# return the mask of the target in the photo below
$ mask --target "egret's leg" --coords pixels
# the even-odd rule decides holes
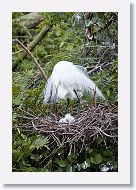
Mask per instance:
[[[53,107],[54,112],[57,116],[58,115],[57,102],[54,102]]]
[[[74,91],[76,95],[78,100],[77,103],[77,108],[79,114],[80,108],[80,99],[75,89]]]
[[[67,98],[67,105],[65,111],[67,113],[69,105],[70,105],[70,100],[71,99]]]

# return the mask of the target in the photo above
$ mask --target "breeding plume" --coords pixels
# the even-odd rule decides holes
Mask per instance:
[[[43,102],[44,104],[52,102],[57,102],[61,99],[67,99],[69,105],[69,100],[77,98],[78,100],[78,108],[80,105],[80,97],[82,97],[85,91],[93,97],[95,96],[95,98],[99,97],[100,98],[105,99],[102,93],[94,83],[88,76],[84,67],[78,65],[74,65],[73,63],[66,61],[60,61],[55,65],[51,75],[48,80],[47,83],[44,93],[44,100]]]

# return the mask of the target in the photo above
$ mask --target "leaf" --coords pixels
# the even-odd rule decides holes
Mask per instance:
[[[16,86],[12,86],[12,95],[17,95],[21,92],[20,91]]]
[[[70,162],[76,162],[77,160],[77,155],[71,154],[69,155],[67,156],[69,157],[67,157]]]
[[[40,170],[43,172],[49,172],[50,170],[46,168]]]
[[[60,155],[64,154],[64,148],[60,148],[57,152],[58,155]]]
[[[61,42],[59,47],[62,48],[65,44],[65,42],[63,41]]]
[[[110,96],[110,90],[107,90],[107,96]]]
[[[88,169],[86,168],[90,167],[90,164],[86,161],[84,161],[81,165],[81,167],[84,169]]]
[[[39,161],[41,158],[41,156],[37,154],[31,154],[31,159],[37,161]]]
[[[59,160],[58,163],[60,167],[66,167],[66,162],[62,160]]]
[[[72,165],[69,163],[67,163],[66,168],[66,172],[72,172],[73,170],[72,169]]]
[[[87,150],[90,155],[93,151],[93,149],[92,148],[88,148],[88,150]]]
[[[97,30],[95,26],[94,25],[92,33],[94,33],[92,34],[96,33]]]
[[[28,172],[37,172],[37,168],[35,167],[27,167],[27,168],[23,170],[25,171],[26,170]]]
[[[23,134],[21,134],[22,139],[25,141],[27,141],[27,136]]]
[[[109,157],[113,155],[113,152],[109,150],[105,150],[103,153],[103,154],[105,157]]]
[[[98,12],[97,15],[100,19],[104,19],[105,17],[104,18],[104,13],[100,12]]]
[[[90,160],[91,162],[95,164],[99,164],[103,161],[103,157],[99,154],[96,154],[95,157],[91,157]]]
[[[87,21],[86,22],[86,27],[92,26],[90,25],[93,24],[93,22],[89,20]]]
[[[96,141],[98,145],[102,143],[103,143],[104,139],[103,137],[98,137],[97,136]]]
[[[69,44],[66,48],[67,51],[69,51],[73,50],[73,45],[71,44]]]
[[[43,147],[45,147],[49,150],[50,150],[48,146],[47,145],[49,141],[47,140],[49,139],[43,136],[40,136],[40,137],[33,141],[33,142],[30,147],[30,149],[35,149],[36,147],[37,150]]]
[[[21,104],[21,100],[20,97],[16,96],[18,97],[16,97],[12,100],[12,104],[14,105],[18,105],[17,106]]]

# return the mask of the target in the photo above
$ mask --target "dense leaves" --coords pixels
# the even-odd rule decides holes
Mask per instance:
[[[35,38],[45,25],[50,26],[51,28],[44,38],[35,47],[32,52],[33,54],[44,70],[47,77],[49,77],[55,64],[59,61],[62,60],[72,61],[73,63],[82,65],[86,68],[89,75],[95,82],[109,101],[117,105],[118,95],[118,35],[118,17],[117,13],[107,13],[41,13],[41,21],[36,25],[30,28],[23,24],[20,20],[23,16],[26,20],[30,13],[13,13],[13,38],[18,38],[26,47]],[[13,71],[12,101],[13,105],[13,171],[42,172],[53,171],[61,171],[65,172],[70,171],[72,172],[77,171],[118,171],[117,162],[118,157],[117,152],[117,143],[115,143],[113,139],[98,137],[95,142],[89,144],[85,144],[84,147],[78,147],[70,149],[68,143],[61,147],[59,147],[44,136],[39,135],[35,132],[29,135],[20,129],[19,126],[23,121],[24,117],[23,112],[28,114],[28,119],[39,114],[50,115],[54,110],[53,105],[49,106],[45,106],[42,104],[43,98],[43,91],[45,83],[38,70],[29,57],[21,58],[23,51],[18,44],[13,44],[13,62],[18,62],[16,67]],[[65,106],[65,101],[62,101],[59,107],[63,113]],[[72,101],[71,108],[75,106],[75,101]],[[85,96],[86,101],[90,101],[89,97]]]

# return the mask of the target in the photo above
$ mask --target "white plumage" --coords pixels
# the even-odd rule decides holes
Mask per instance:
[[[77,98],[83,96],[83,94],[85,91],[91,95],[92,96],[94,96],[94,92],[96,98],[99,97],[103,99],[105,99],[102,93],[94,83],[88,76],[84,67],[78,65],[74,65],[73,63],[66,61],[60,61],[55,65],[51,75],[48,80],[47,83],[44,93],[44,99],[43,103],[45,104],[51,102],[58,102],[59,99],[72,99]]]
[[[60,119],[59,122],[60,123],[67,123],[72,124],[70,123],[74,122],[75,118],[71,115],[70,114],[66,114],[65,117]]]

